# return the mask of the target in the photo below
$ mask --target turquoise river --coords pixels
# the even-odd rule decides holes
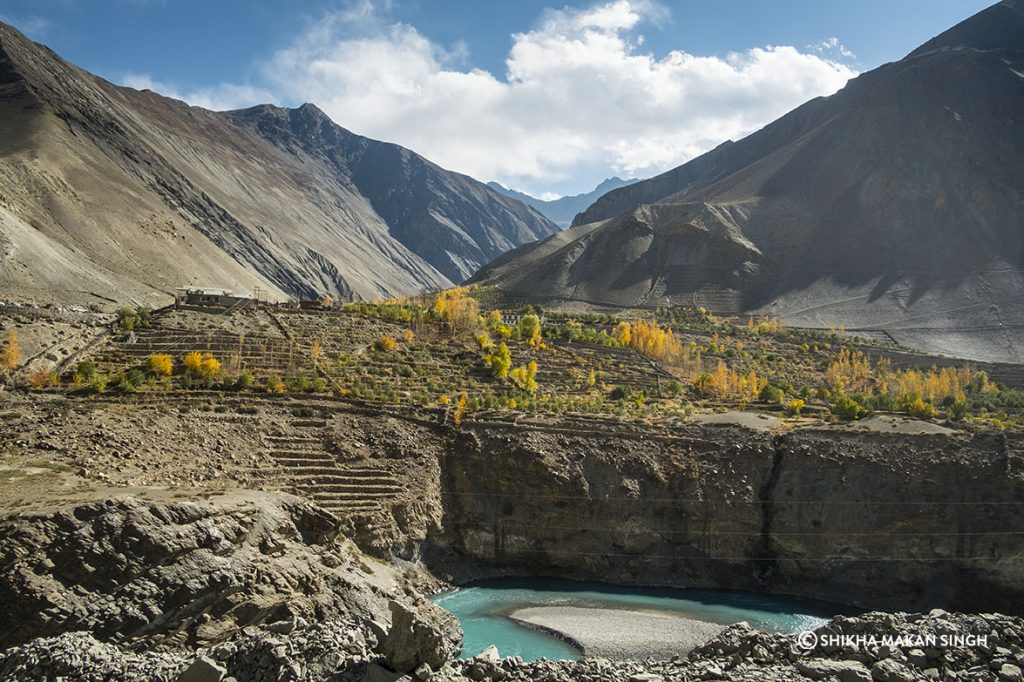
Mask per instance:
[[[610,608],[672,614],[726,625],[744,620],[754,627],[768,631],[790,633],[816,628],[833,615],[851,612],[841,606],[752,593],[710,590],[688,590],[661,588],[636,588],[550,579],[503,579],[483,581],[433,596],[433,602],[457,616],[465,635],[462,657],[471,657],[490,645],[495,645],[502,656],[521,656],[524,660],[578,658],[579,654],[573,647],[554,637],[519,625],[508,618],[508,614],[521,608],[536,606],[569,606]]]

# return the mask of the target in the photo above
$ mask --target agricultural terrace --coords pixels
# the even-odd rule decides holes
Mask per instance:
[[[191,390],[324,394],[373,403],[446,407],[453,421],[483,410],[617,415],[645,419],[679,419],[707,410],[750,409],[855,421],[875,412],[897,412],[923,419],[974,420],[1006,428],[1021,426],[1024,395],[983,370],[943,358],[931,358],[845,334],[842,329],[824,331],[790,330],[773,318],[720,319],[703,309],[678,308],[629,314],[570,313],[525,306],[515,310],[486,309],[475,294],[486,300],[488,291],[461,287],[430,295],[306,310],[252,307],[228,313],[199,309],[173,309],[157,314],[124,308],[110,342],[57,373],[35,372],[26,379],[33,389],[80,393]],[[17,337],[5,339],[4,352],[11,357],[17,353]]]

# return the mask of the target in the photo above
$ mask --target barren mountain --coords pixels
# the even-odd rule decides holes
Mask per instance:
[[[928,349],[991,359],[1024,359],[1019,333],[1024,321],[1024,0],[1005,0],[933,39],[901,60],[860,75],[834,96],[812,100],[748,137],[717,148],[660,176],[608,193],[577,218],[572,229],[505,255],[475,276],[529,296],[572,299],[624,306],[698,302],[729,312],[767,311],[808,327],[836,325],[885,331],[898,340]]]
[[[0,284],[6,297],[88,302],[101,299],[159,301],[175,288],[187,284],[263,291],[273,297],[330,295],[369,298],[448,285],[509,248],[557,231],[556,226],[528,207],[462,175],[449,172],[400,147],[363,138],[336,125],[311,104],[292,111],[265,106],[239,112],[215,113],[147,92],[118,87],[63,61],[49,49],[30,42],[14,29],[0,23]]]

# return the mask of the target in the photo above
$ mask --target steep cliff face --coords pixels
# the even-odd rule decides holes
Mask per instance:
[[[628,583],[770,591],[871,607],[920,609],[940,606],[977,610],[1024,611],[1021,568],[1022,534],[1009,532],[1024,527],[1021,505],[1024,483],[1020,445],[1001,436],[954,433],[899,433],[904,427],[802,429],[785,433],[730,427],[688,427],[655,432],[592,425],[586,430],[489,424],[470,427],[442,463],[445,534],[432,539],[432,557],[455,553],[440,565],[446,570],[466,558],[475,572],[554,575]]]

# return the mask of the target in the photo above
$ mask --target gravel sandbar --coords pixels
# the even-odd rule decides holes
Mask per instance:
[[[668,659],[676,655],[683,655],[717,635],[726,626],[678,616],[626,610],[561,606],[527,607],[514,611],[510,616],[515,622],[550,633],[563,639],[579,649],[586,656],[620,660]]]

